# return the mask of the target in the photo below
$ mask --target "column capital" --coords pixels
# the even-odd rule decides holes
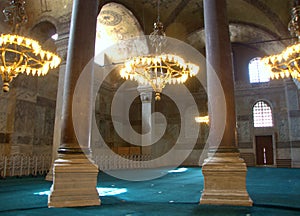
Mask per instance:
[[[139,85],[137,88],[137,90],[138,90],[140,94],[140,98],[143,104],[144,103],[150,103],[152,102],[152,98],[153,90],[151,86],[149,85],[143,86]]]

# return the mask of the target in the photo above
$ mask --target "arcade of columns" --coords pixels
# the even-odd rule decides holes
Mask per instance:
[[[72,116],[72,102],[76,84],[81,72],[94,55],[95,34],[99,3],[95,0],[88,3],[84,0],[74,0],[72,13],[70,33],[68,38],[67,33],[61,35],[57,42],[59,51],[62,56],[68,55],[66,62],[61,65],[57,101],[54,138],[56,145],[53,150],[57,158],[54,162],[53,172],[48,175],[48,179],[54,178],[48,202],[48,207],[63,207],[100,205],[100,200],[96,188],[98,169],[88,158],[89,153],[91,122],[91,104],[89,100],[84,101],[87,112],[82,114],[85,131],[80,131],[84,138],[85,146],[80,146],[75,134]],[[207,88],[210,113],[224,113],[217,104],[215,87],[217,80],[221,80],[226,107],[225,118],[225,130],[219,145],[217,140],[212,135],[209,140],[210,148],[209,157],[205,162],[202,169],[204,177],[204,190],[199,204],[221,204],[251,206],[252,202],[246,190],[246,177],[247,169],[245,163],[240,159],[238,150],[236,146],[235,133],[236,129],[234,99],[233,77],[229,35],[226,8],[226,0],[204,0],[204,9],[206,40],[206,48],[207,64],[212,66],[207,68]],[[92,89],[84,89],[86,97],[91,99]],[[149,110],[152,106],[143,100],[143,108]],[[218,124],[218,118],[212,118],[211,128]],[[218,77],[213,76],[211,70],[214,70]],[[148,93],[141,90],[141,96]],[[91,81],[93,76],[86,78]],[[94,68],[90,67],[91,73]]]

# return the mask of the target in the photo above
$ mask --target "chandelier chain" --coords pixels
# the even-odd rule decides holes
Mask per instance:
[[[149,51],[149,55],[137,56],[130,58],[125,61],[123,66],[120,71],[120,75],[122,78],[137,81],[141,86],[147,85],[151,86],[155,93],[155,100],[159,100],[161,99],[160,95],[164,87],[168,84],[181,84],[185,82],[188,78],[196,75],[199,70],[199,66],[189,62],[187,62],[181,57],[177,55],[171,54],[166,54],[161,51],[164,49],[167,42],[167,39],[162,22],[160,20],[160,0],[157,0],[157,19],[154,23],[154,28],[153,32],[149,36],[149,42],[154,49],[155,47],[155,52],[153,53]]]
[[[13,0],[10,2],[10,6],[4,9],[3,12],[3,13],[5,17],[5,22],[9,23],[12,27],[12,33],[17,33],[20,31],[20,27],[23,25],[28,22],[28,17],[25,8],[25,1],[23,0]]]
[[[154,21],[154,29],[152,33],[150,34],[149,38],[151,42],[151,46],[155,48],[155,52],[158,54],[160,54],[162,50],[162,47],[166,44],[167,40],[166,35],[164,31],[164,27],[162,22],[160,20],[160,0],[158,0],[157,3],[157,19],[155,23]]]

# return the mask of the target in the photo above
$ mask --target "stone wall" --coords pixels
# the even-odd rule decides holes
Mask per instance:
[[[268,135],[272,136],[274,154],[274,166],[281,167],[299,167],[299,155],[298,157],[300,136],[297,132],[300,128],[299,115],[299,91],[296,85],[291,79],[277,80],[272,80],[268,83],[254,84],[250,84],[249,80],[247,64],[254,57],[262,56],[262,53],[243,47],[238,47],[238,49],[236,44],[235,49],[235,56],[239,56],[233,60],[235,60],[235,74],[236,74],[235,87],[237,125],[238,145],[241,155],[249,166],[256,166],[256,148],[255,137],[258,136]],[[271,106],[273,117],[274,126],[270,128],[254,128],[252,109],[255,103],[260,100],[264,100]]]
[[[0,125],[1,140],[0,141],[0,154],[8,155],[17,154],[42,154],[51,152],[53,139],[53,133],[55,112],[55,108],[57,88],[57,78],[56,71],[52,71],[51,73],[44,77],[39,78],[22,75],[18,76],[13,82],[9,93],[0,92],[0,99],[1,103],[0,110],[1,114]]]

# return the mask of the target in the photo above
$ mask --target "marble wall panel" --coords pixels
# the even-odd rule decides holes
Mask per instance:
[[[34,103],[36,103],[36,93],[29,91],[26,90],[21,88],[17,88],[16,91],[17,95],[16,93],[16,98],[19,100],[28,101]]]
[[[282,142],[290,140],[289,129],[289,123],[286,117],[285,119],[283,115],[276,115],[275,119],[276,121],[276,125],[275,125],[277,129],[278,133],[278,134],[277,138],[279,142]]]
[[[14,125],[14,129],[15,133],[20,134],[30,134],[32,135],[34,130],[35,120],[36,114],[35,103],[30,102],[21,100],[17,100],[16,103],[15,118]]]
[[[250,121],[251,119],[251,115],[247,114],[245,115],[238,115],[237,117],[237,121]]]
[[[243,148],[250,149],[248,148],[253,148],[253,143],[251,142],[238,142],[238,148],[243,149]]]
[[[6,97],[1,98],[0,96],[0,132],[5,133],[6,133],[7,118],[8,100]]]
[[[249,121],[238,121],[237,125],[238,125],[237,129],[238,141],[240,143],[251,142],[252,138],[251,133],[251,126]]]
[[[291,149],[289,148],[279,148],[281,149],[277,149],[277,159],[291,159]]]
[[[18,144],[16,145],[11,145],[11,149],[10,153],[11,155],[16,154],[32,154],[33,147],[32,145]]]
[[[7,133],[0,133],[0,143],[9,143],[11,139],[11,134]]]
[[[0,155],[6,155],[10,154],[10,153],[11,148],[10,150],[10,144],[8,144],[0,143]]]
[[[293,81],[291,80],[289,80],[285,82],[286,84],[286,91],[287,101],[289,109],[290,110],[298,110],[299,108],[298,91],[297,87]]]
[[[39,145],[41,142],[41,138],[44,136],[45,132],[45,126],[44,128],[45,122],[44,124],[46,114],[45,111],[45,107],[40,106],[36,106],[36,113],[34,125],[34,139],[33,144],[35,145]]]
[[[298,117],[299,119],[300,115],[300,110],[290,110],[289,113],[289,117],[292,118]]]
[[[291,148],[293,149],[300,148],[300,141],[291,141]]]
[[[0,132],[2,133],[6,133],[7,119],[7,112],[0,112]]]
[[[55,101],[46,98],[40,97],[39,96],[37,102],[36,107],[36,111],[37,115],[35,120],[34,141],[35,148],[39,145],[52,145],[53,141],[54,126],[55,114]]]
[[[292,147],[291,152],[292,166],[298,168],[300,168],[300,147],[297,148],[297,147],[294,148],[293,149]]]
[[[51,145],[53,140],[54,126],[55,113],[55,109],[46,108],[45,114],[46,112],[45,120],[44,125],[45,123],[45,134],[44,134],[47,138],[49,142],[48,142],[44,144]]]
[[[4,111],[7,107],[7,101],[9,98],[9,93],[7,94],[3,92],[1,92],[0,95],[0,102],[1,104],[0,111]],[[2,86],[2,81],[1,84]]]
[[[291,139],[292,141],[296,140],[300,141],[300,132],[299,134],[300,128],[300,117],[290,117],[290,125],[291,131],[290,129],[291,135]],[[300,112],[296,112],[299,113],[300,113]]]
[[[51,71],[50,71],[48,75],[43,77],[40,77],[37,84],[38,95],[44,97],[42,98],[47,98],[56,101],[58,82],[58,76],[54,74],[58,73],[58,69],[56,69]]]
[[[12,88],[20,88],[24,90],[22,91],[18,91],[18,93],[29,92],[37,92],[37,86],[38,78],[40,78],[41,77],[33,76],[29,76],[21,74],[14,79],[12,83]]]
[[[276,145],[277,149],[280,149],[291,148],[291,142],[287,141],[288,142],[277,142]]]
[[[241,119],[244,116],[249,116],[249,113],[251,113],[253,104],[252,105],[251,97],[248,97],[240,96],[237,94],[235,99],[236,107],[236,114],[237,116],[241,116]]]
[[[48,155],[46,154],[51,154],[52,150],[52,146],[50,145],[46,145],[40,144],[42,145],[34,146],[33,145],[32,154],[34,154],[38,155],[43,154]]]

